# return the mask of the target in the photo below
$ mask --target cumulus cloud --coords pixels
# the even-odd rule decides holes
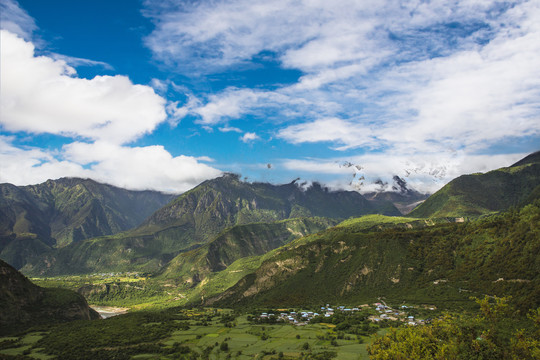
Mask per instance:
[[[79,136],[95,140],[104,140],[120,144],[132,141],[145,134],[154,130],[157,125],[166,119],[165,100],[156,94],[151,87],[133,84],[126,76],[97,76],[90,80],[76,77],[76,71],[62,60],[55,60],[49,57],[35,55],[33,44],[22,39],[9,31],[1,30],[1,41],[2,45],[0,70],[1,82],[1,107],[2,113],[1,124],[7,131],[24,131],[32,133],[47,133],[71,136]]]
[[[258,134],[265,133],[294,144],[318,143],[345,154],[368,153],[351,159],[366,166],[367,176],[389,182],[394,174],[405,178],[414,187],[432,189],[464,172],[482,171],[505,165],[508,159],[517,160],[522,154],[492,156],[476,155],[488,152],[500,142],[540,136],[540,4],[535,0],[510,2],[466,0],[437,2],[356,1],[352,0],[318,1],[296,0],[256,1],[250,0],[183,1],[169,0],[157,2],[146,0],[143,13],[155,23],[155,30],[144,40],[157,60],[186,77],[203,81],[206,75],[229,73],[266,65],[257,62],[262,55],[278,66],[271,71],[298,70],[297,80],[283,85],[234,86],[213,93],[195,92],[168,81],[154,80],[151,85],[162,95],[172,89],[188,100],[167,102],[148,87],[133,84],[124,77],[97,77],[91,80],[79,79],[69,61],[51,57],[36,57],[28,37],[36,29],[33,20],[23,10],[9,10],[17,16],[10,30],[25,39],[12,37],[7,40],[17,51],[17,59],[4,51],[5,42],[2,37],[2,126],[11,131],[47,132],[75,137],[79,141],[64,148],[59,155],[45,152],[29,157],[39,165],[74,166],[73,171],[110,171],[94,162],[84,163],[76,149],[99,150],[108,146],[125,150],[126,144],[151,131],[167,117],[173,126],[189,115],[206,131],[237,132],[243,142],[258,140]],[[285,161],[286,169],[347,176],[346,168],[333,171],[336,160],[292,159]],[[16,71],[5,74],[4,56]],[[157,149],[140,149],[145,155],[160,153]],[[25,155],[37,149],[19,149]],[[250,121],[249,127],[234,122]],[[243,133],[242,127],[254,132]],[[11,0],[1,4],[17,4]]]
[[[203,163],[212,161],[210,157],[173,156],[162,146],[129,147],[129,143],[152,131],[169,116],[171,123],[183,117],[182,108],[178,103],[168,103],[150,87],[133,84],[126,76],[97,76],[92,79],[79,78],[74,68],[68,64],[107,67],[107,64],[94,62],[60,55],[36,56],[34,44],[7,30],[1,30],[0,92],[1,124],[3,133],[55,134],[63,136],[66,141],[74,140],[60,148],[44,149],[20,144],[19,137],[0,135],[0,181],[21,185],[33,184],[66,176],[92,178],[98,181],[131,189],[151,189],[177,193],[185,191],[205,180],[219,175],[221,171]],[[18,31],[19,35],[30,36],[22,31]],[[16,6],[12,1],[4,4]]]
[[[220,175],[220,171],[205,164],[200,161],[212,161],[209,157],[173,156],[161,146],[130,147],[104,142],[87,143],[75,142],[64,146],[61,150],[51,152],[36,148],[29,147],[23,148],[13,145],[13,138],[0,136],[0,182],[7,182],[19,185],[40,183],[49,179],[54,179],[67,176],[74,177],[87,177],[106,183],[125,188],[138,190],[149,189],[178,193],[191,189],[203,181]]]
[[[245,143],[253,142],[254,141],[260,139],[260,138],[256,133],[250,132],[246,132],[241,138],[240,136],[240,140]]]

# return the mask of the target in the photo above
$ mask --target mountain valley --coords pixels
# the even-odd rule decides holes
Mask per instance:
[[[246,182],[231,173],[203,183],[178,197],[150,192],[134,193],[80,179],[63,179],[31,187],[1,186],[2,259],[11,260],[41,288],[36,287],[10,267],[9,277],[28,285],[28,301],[35,303],[42,292],[63,291],[67,299],[83,298],[93,305],[129,307],[130,313],[106,320],[119,338],[118,349],[136,349],[132,355],[183,352],[196,359],[208,350],[217,359],[232,354],[185,334],[189,327],[215,326],[219,334],[240,324],[241,334],[258,334],[252,345],[257,347],[266,332],[260,316],[287,309],[285,319],[298,309],[311,309],[311,314],[330,303],[365,309],[361,317],[330,315],[328,333],[318,333],[317,342],[306,342],[315,352],[292,353],[291,347],[305,346],[292,342],[283,358],[333,358],[347,358],[346,343],[332,342],[334,336],[356,336],[358,341],[379,344],[371,334],[385,334],[387,326],[402,326],[399,320],[392,322],[365,307],[376,302],[419,309],[408,313],[443,318],[442,311],[468,316],[478,309],[479,299],[508,302],[516,318],[512,330],[526,323],[527,314],[540,306],[540,153],[534,153],[512,166],[481,174],[464,175],[454,180],[428,198],[415,190],[364,194],[348,191],[331,191],[316,182],[306,189],[295,182],[282,185]],[[50,325],[39,315],[11,310],[28,320],[24,327],[43,326],[47,329],[31,351],[39,355],[38,345],[47,348],[48,354],[61,354],[50,346],[61,338],[96,331],[90,353],[108,358],[117,356],[116,347],[103,346],[98,333],[105,330],[97,322],[88,320],[78,325]],[[161,324],[143,331],[147,339],[161,339],[158,346],[146,348],[142,339],[131,342],[116,332],[129,324]],[[29,307],[11,298],[2,299],[8,309]],[[305,335],[328,320],[321,318],[307,325]],[[244,352],[233,340],[219,337],[220,341]],[[132,214],[140,207],[145,207],[145,220]],[[367,358],[370,346],[354,347]],[[281,339],[278,328],[271,327],[270,334]],[[174,345],[170,337],[180,336],[183,340]],[[404,217],[413,202],[420,204]],[[58,223],[70,224],[61,232]],[[276,354],[269,353],[260,357],[269,359]],[[357,321],[365,330],[350,325]],[[123,207],[131,208],[131,213],[122,213]],[[95,317],[89,309],[86,319]],[[36,290],[45,287],[60,290]]]

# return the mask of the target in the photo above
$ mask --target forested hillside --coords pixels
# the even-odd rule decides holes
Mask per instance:
[[[32,258],[54,248],[59,248],[89,238],[114,234],[137,226],[151,214],[171,200],[174,196],[154,191],[131,191],[96,182],[89,179],[64,178],[56,180],[49,180],[42,184],[18,187],[10,184],[0,184],[0,257],[17,268],[21,267]]]
[[[316,183],[304,190],[295,182],[283,185],[274,185],[266,183],[250,183],[241,181],[237,175],[229,174],[206,182],[181,195],[153,214],[140,226],[132,230],[106,237],[95,238],[74,243],[59,249],[50,250],[41,256],[33,259],[22,269],[26,273],[36,275],[49,275],[120,271],[133,271],[156,272],[161,270],[168,262],[181,253],[188,251],[212,241],[223,230],[238,225],[260,222],[269,223],[292,218],[318,216],[336,219],[343,219],[370,213],[389,212],[393,214],[400,212],[390,203],[385,203],[383,208],[375,206],[358,193],[351,191],[330,191]]]
[[[472,294],[512,295],[517,306],[526,309],[540,305],[540,201],[536,201],[522,208],[472,222],[442,224],[420,229],[406,229],[392,228],[380,231],[354,230],[354,225],[334,227],[322,233],[298,240],[277,250],[252,274],[246,276],[221,296],[211,299],[209,303],[227,306],[254,304],[265,305],[319,303],[331,301],[354,302],[362,301],[375,296],[419,302],[458,302],[468,298]]]
[[[442,188],[411,212],[408,216],[417,217],[475,217],[500,211],[504,211],[513,206],[520,206],[529,201],[534,192],[540,192],[540,152],[535,152],[510,167],[494,170],[484,174],[463,175],[453,180]]]

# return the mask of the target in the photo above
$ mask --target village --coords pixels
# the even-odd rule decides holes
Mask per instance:
[[[414,312],[415,306],[409,305],[402,305],[397,309],[392,308],[383,302],[376,302],[371,305],[367,304],[360,305],[356,307],[336,306],[327,305],[320,307],[320,311],[294,311],[282,309],[278,309],[275,313],[271,312],[263,312],[258,316],[258,320],[262,322],[281,322],[288,323],[299,326],[307,325],[311,321],[315,319],[319,322],[324,318],[328,319],[337,314],[353,314],[361,312],[369,312],[368,318],[371,322],[376,323],[383,321],[400,321],[411,326],[423,325],[430,322],[432,318],[424,319],[417,318],[410,312]],[[437,310],[435,305],[425,305],[421,308],[433,311]]]

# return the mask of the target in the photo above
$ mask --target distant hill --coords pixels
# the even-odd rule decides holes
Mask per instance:
[[[156,210],[171,200],[174,196],[154,191],[131,191],[96,182],[89,179],[63,178],[56,180],[50,180],[39,185],[17,186],[10,184],[0,184],[0,257],[18,268],[22,267],[28,258],[42,253],[52,247],[62,247],[71,243],[94,237],[112,234],[132,228],[138,225]]]
[[[0,259],[0,334],[12,333],[34,325],[84,319],[88,320],[101,318],[99,314],[89,307],[84,298],[76,292],[64,289],[46,289],[35,285],[10,265]]]
[[[300,217],[327,217],[337,219],[341,219],[373,213],[381,213],[380,208],[372,204],[356,191],[331,191],[317,183],[314,183],[305,190],[294,182],[281,185],[275,185],[267,183],[250,183],[241,181],[238,175],[232,174],[226,174],[221,177],[206,181],[193,189],[181,195],[175,200],[152,215],[138,228],[137,233],[146,233],[160,229],[189,224],[194,228],[196,234],[207,238],[209,234],[215,235],[224,228],[239,224],[245,224],[255,222],[267,222]],[[387,210],[383,210],[384,214],[394,215],[397,209],[392,207]]]
[[[255,270],[247,274],[234,285],[220,295],[205,299],[205,305],[220,306],[266,306],[270,307],[334,303],[349,304],[360,303],[377,296],[395,302],[403,301],[438,304],[461,303],[473,295],[484,294],[503,296],[511,295],[516,305],[522,309],[537,308],[540,303],[540,226],[540,199],[521,209],[471,222],[442,224],[421,228],[413,226],[378,228],[362,227],[362,220],[350,221],[317,234],[296,240],[265,255]],[[368,226],[373,221],[368,218]]]
[[[356,192],[350,191],[330,191],[316,183],[305,190],[295,183],[276,185],[265,183],[249,183],[240,180],[239,175],[227,174],[221,177],[203,182],[193,189],[181,195],[153,214],[138,228],[112,236],[92,239],[68,245],[64,248],[52,251],[23,268],[23,272],[37,275],[113,271],[158,271],[177,255],[208,243],[224,230],[233,226],[259,222],[270,223],[287,219],[303,217],[323,217],[341,219],[382,211]],[[388,209],[382,212],[400,213],[391,203]]]
[[[503,168],[482,174],[463,175],[451,181],[411,212],[409,216],[421,218],[428,217],[476,217],[486,214],[506,210],[513,206],[519,206],[528,200],[534,191],[540,191],[540,151],[528,156],[510,167]]]

